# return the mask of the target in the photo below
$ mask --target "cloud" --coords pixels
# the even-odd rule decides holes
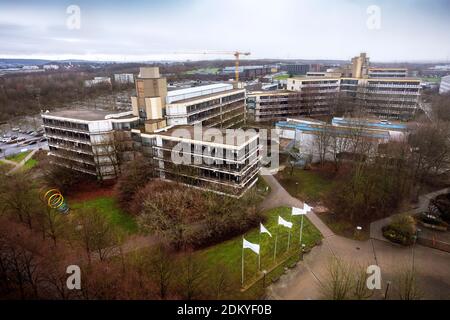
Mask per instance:
[[[450,55],[450,43],[441,40],[448,37],[447,33],[450,28],[448,16],[448,5],[443,1],[436,1],[433,6],[425,7],[421,1],[372,1],[279,0],[275,1],[249,0],[196,0],[146,1],[130,0],[125,2],[115,1],[74,1],[81,7],[81,30],[69,30],[66,26],[66,9],[70,2],[64,3],[52,1],[40,3],[21,1],[16,6],[13,1],[6,5],[0,4],[0,55],[36,55],[57,57],[71,55],[78,58],[97,57],[104,59],[137,59],[142,60],[162,57],[186,59],[185,55],[175,55],[174,52],[218,50],[243,50],[252,52],[251,58],[296,58],[317,59],[324,58],[347,59],[365,50],[375,60],[399,60],[444,59]],[[381,12],[381,30],[369,30],[366,25],[367,17],[366,7],[373,4],[379,5]],[[199,55],[203,60],[209,56]]]

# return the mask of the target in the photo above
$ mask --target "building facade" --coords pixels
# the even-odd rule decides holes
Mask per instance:
[[[125,84],[134,83],[134,75],[132,74],[126,73],[122,73],[120,74],[114,74],[114,82],[118,84]]]
[[[450,91],[450,75],[448,76],[442,77],[441,80],[439,88],[439,94],[448,94]]]
[[[49,147],[49,154],[52,158],[52,162],[58,165],[64,166],[77,171],[96,176],[101,180],[116,178],[119,172],[120,157],[119,152],[123,152],[118,148],[119,138],[114,132],[126,130],[130,130],[138,125],[138,118],[133,116],[131,112],[113,113],[107,111],[91,110],[67,110],[63,111],[42,113],[43,124]]]

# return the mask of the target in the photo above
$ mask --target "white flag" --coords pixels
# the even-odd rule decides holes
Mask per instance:
[[[265,227],[261,222],[260,225],[260,233],[267,233],[271,238],[272,236],[270,232],[269,232],[267,228],[265,228]]]
[[[293,216],[300,215],[304,215],[308,212],[306,210],[294,207],[292,207],[292,214]]]
[[[281,217],[279,216],[278,220],[278,224],[281,225],[282,225],[288,228],[292,228],[292,224],[293,226],[292,222],[289,222],[285,220]]]
[[[304,202],[303,209],[306,213],[307,212],[311,211],[313,208],[305,203]]]
[[[259,255],[260,247],[260,245],[259,244],[255,244],[248,241],[244,239],[243,240],[243,246],[244,250],[246,248],[250,249],[255,252],[255,253]]]

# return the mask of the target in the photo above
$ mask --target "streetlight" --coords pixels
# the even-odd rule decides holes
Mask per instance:
[[[263,275],[263,290],[265,287],[266,277],[267,271],[265,270],[262,271]]]
[[[303,261],[304,250],[306,245],[305,244],[301,244],[300,256],[300,260]]]
[[[386,283],[386,288],[384,298],[384,300],[387,300],[388,291],[391,283],[392,282],[388,280]]]

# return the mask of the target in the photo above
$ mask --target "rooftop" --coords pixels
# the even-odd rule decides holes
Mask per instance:
[[[187,125],[181,125],[175,126],[169,128],[165,131],[159,131],[157,134],[164,136],[172,137],[177,138],[183,138],[186,134],[186,132],[189,133],[190,140],[207,142],[208,143],[215,143],[214,139],[219,131],[222,133],[223,142],[217,141],[215,142],[222,145],[235,146],[240,146],[258,136],[257,132],[253,130],[249,131],[245,130],[237,130],[231,129],[223,130],[215,128],[211,129],[204,129],[201,132],[198,127]],[[234,138],[232,142],[226,140],[230,136]],[[200,136],[202,133],[202,138],[198,139],[196,135]],[[196,129],[200,131],[198,133]]]
[[[103,110],[81,109],[69,109],[65,110],[61,110],[43,113],[42,116],[51,116],[72,119],[88,121],[95,121],[104,120],[108,118],[117,119],[124,119],[133,117],[126,113],[120,112],[122,113],[115,112],[111,110]]]
[[[225,83],[218,83],[214,84],[200,86],[187,88],[185,88],[171,91],[167,92],[166,103],[170,103],[177,102],[188,99],[225,91],[233,89],[233,85]]]

